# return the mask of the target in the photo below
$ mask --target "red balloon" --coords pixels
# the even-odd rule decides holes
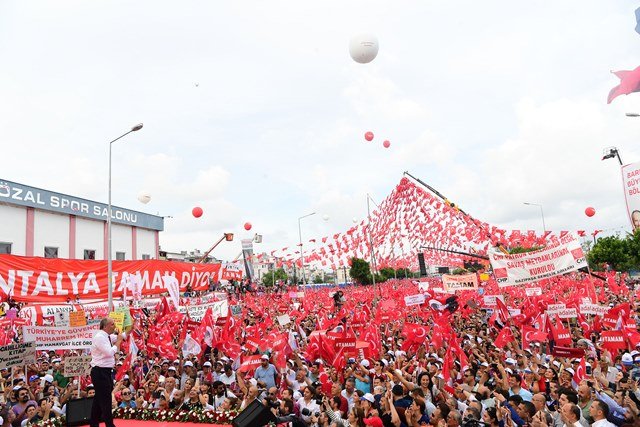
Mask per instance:
[[[252,226],[252,224],[248,222],[247,221],[244,225],[244,229],[248,231],[251,230]]]
[[[196,218],[198,218],[202,216],[203,214],[203,209],[200,207],[194,207],[192,210],[192,215]]]
[[[383,146],[386,148],[389,148],[391,144],[390,143],[388,140],[386,140],[383,142]]]
[[[587,207],[585,210],[585,215],[589,217],[593,217],[594,216],[596,212],[594,208],[592,207]]]
[[[364,136],[367,141],[372,141],[374,137],[374,136],[373,132],[369,131],[367,132],[366,132]]]

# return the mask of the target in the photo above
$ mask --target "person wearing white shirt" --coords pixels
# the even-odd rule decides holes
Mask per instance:
[[[100,330],[95,334],[91,348],[91,377],[95,390],[95,395],[92,406],[90,422],[90,427],[98,427],[101,420],[105,422],[106,427],[115,427],[112,417],[112,398],[113,384],[112,373],[115,363],[115,355],[119,348],[123,340],[124,336],[119,333],[113,344],[111,335],[116,331],[115,322],[112,318],[103,318],[100,323]]]
[[[591,425],[593,427],[615,427],[615,425],[607,420],[607,417],[609,413],[609,408],[606,403],[599,399],[595,399],[591,405],[589,411],[590,416],[592,417],[594,421]]]

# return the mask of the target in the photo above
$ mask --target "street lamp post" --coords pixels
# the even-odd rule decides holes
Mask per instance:
[[[108,238],[108,252],[107,256],[108,268],[108,305],[109,311],[113,311],[113,289],[112,266],[112,233],[111,229],[112,209],[112,152],[112,144],[132,132],[139,131],[143,126],[142,122],[131,128],[129,131],[109,142],[108,182],[108,216],[107,220]]]
[[[543,210],[543,206],[540,204],[525,202],[524,203],[525,205],[534,206],[536,206],[540,208],[542,220],[543,229],[543,233],[546,233],[546,228],[545,223]]]
[[[301,233],[301,221],[302,219],[316,214],[316,212],[312,212],[312,213],[302,216],[298,218],[299,238],[300,253],[301,275],[302,275],[303,291],[307,290],[306,289],[306,284],[304,268],[303,247]]]

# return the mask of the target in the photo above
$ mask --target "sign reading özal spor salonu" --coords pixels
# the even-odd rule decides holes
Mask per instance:
[[[0,179],[0,201],[8,202],[13,204],[84,217],[106,221],[108,217],[108,205],[76,197],[37,188],[5,180]],[[161,217],[112,206],[112,221],[116,223],[132,225],[159,231],[163,231],[163,218]]]

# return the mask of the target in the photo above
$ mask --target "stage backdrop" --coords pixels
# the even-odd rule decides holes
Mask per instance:
[[[0,292],[12,296],[15,300],[24,302],[63,301],[76,295],[83,299],[106,299],[108,295],[107,280],[107,261],[54,259],[8,255],[0,255]],[[237,279],[237,271],[230,271],[229,278],[220,264],[202,264],[149,260],[142,261],[113,261],[114,298],[121,296],[125,287],[130,286],[132,282],[142,282],[142,295],[155,295],[167,292],[163,278],[168,275],[177,278],[181,291],[190,285],[192,290],[207,290],[210,280]]]

